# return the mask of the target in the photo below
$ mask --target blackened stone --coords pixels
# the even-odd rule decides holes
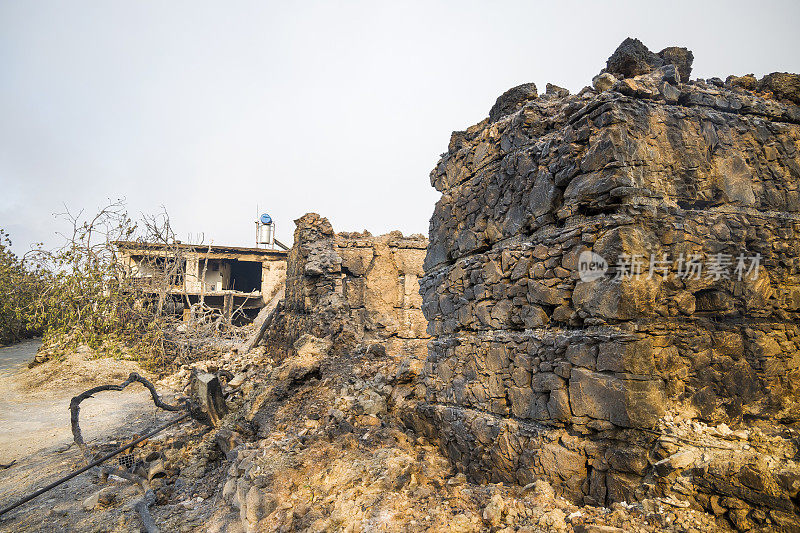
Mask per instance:
[[[193,392],[202,409],[215,427],[220,425],[221,421],[228,412],[228,408],[224,398],[219,380],[216,375],[204,372],[197,372],[193,375],[192,384]]]
[[[800,74],[774,72],[761,79],[758,86],[761,91],[771,91],[776,98],[789,100],[800,105]]]
[[[503,93],[496,101],[490,111],[489,118],[493,122],[520,109],[526,102],[538,98],[537,86],[533,83],[527,83],[512,88]]]
[[[706,387],[696,392],[691,398],[691,403],[699,410],[699,418],[706,420],[710,420],[717,405],[717,397],[712,388],[710,387]]]
[[[753,74],[747,74],[743,76],[737,76],[731,75],[727,77],[725,82],[726,86],[733,87],[739,87],[747,90],[754,91],[758,88],[758,82]]]
[[[626,38],[609,58],[607,62],[606,70],[611,73],[623,78],[627,78],[648,73],[655,68],[662,66],[664,63],[663,59],[648,49],[640,40],[633,38]]]
[[[689,81],[694,57],[692,52],[686,48],[682,47],[667,47],[658,53],[657,55],[664,60],[665,63],[675,65],[679,73],[681,82],[685,83]]]
[[[568,89],[549,83],[546,83],[546,94],[561,97],[569,96],[570,93]]]

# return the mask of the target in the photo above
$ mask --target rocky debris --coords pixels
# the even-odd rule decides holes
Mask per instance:
[[[278,379],[296,379],[304,377],[308,374],[318,370],[322,358],[326,356],[332,347],[332,342],[328,339],[320,339],[307,333],[301,336],[294,344],[293,347],[297,356],[284,362],[278,369]]]
[[[213,357],[196,361],[190,365],[183,365],[175,372],[166,376],[159,380],[158,385],[187,395],[191,394],[191,379],[194,372],[208,372],[218,376],[229,401],[232,397],[239,397],[250,392],[258,381],[263,378],[264,374],[272,370],[272,366],[265,362],[264,356],[265,350],[262,345],[247,353],[229,352]]]
[[[455,470],[436,446],[404,426],[402,419],[424,395],[418,358],[368,354],[366,350],[345,356],[330,352],[321,361],[319,375],[288,390],[278,365],[262,380],[265,390],[284,389],[288,393],[280,397],[256,392],[242,407],[259,426],[258,437],[233,447],[217,470],[225,474],[217,488],[219,500],[212,515],[204,520],[205,531],[418,531],[613,531],[613,527],[631,531],[715,531],[714,518],[684,507],[674,507],[655,501],[612,509],[580,507],[557,495],[542,478],[525,487],[500,483],[476,485]],[[283,360],[283,364],[299,366],[292,355]],[[258,417],[257,412],[270,412],[270,417]]]
[[[674,47],[654,55],[641,43],[630,38],[610,57],[606,71],[578,95],[544,96],[526,101],[511,114],[453,133],[449,148],[430,175],[432,185],[443,194],[434,211],[421,291],[432,340],[424,370],[425,398],[406,422],[445,450],[457,468],[473,481],[527,484],[547,478],[558,494],[589,505],[658,501],[700,509],[737,528],[800,527],[791,453],[798,441],[790,425],[798,414],[797,359],[800,348],[797,260],[800,250],[800,152],[800,108],[790,101],[792,78],[769,82],[781,89],[751,88],[750,80],[688,80],[691,53]],[[767,462],[757,466],[753,443],[741,441],[733,454],[728,444],[712,443],[693,451],[687,444],[700,438],[697,423],[749,432],[757,424],[775,443],[759,450]],[[695,433],[661,451],[661,438],[672,431],[662,423],[669,417],[687,420]],[[703,263],[703,271],[688,277],[685,263],[690,256]],[[601,271],[595,278],[583,278],[588,256]]]
[[[667,47],[657,54],[650,51],[640,40],[633,38],[626,38],[609,58],[604,71],[619,78],[630,78],[646,74],[665,65],[674,65],[678,71],[680,82],[685,83],[689,81],[693,59],[693,53],[684,47]]]
[[[158,382],[158,388],[190,389],[192,375],[212,371],[224,386],[229,412],[216,429],[184,423],[142,443],[131,453],[134,462],[158,455],[164,474],[151,480],[156,500],[149,510],[161,531],[421,531],[616,531],[716,531],[714,517],[683,506],[684,500],[649,500],[604,508],[578,505],[558,495],[548,481],[540,477],[525,485],[502,483],[477,483],[454,469],[448,458],[432,440],[410,430],[408,423],[425,397],[424,363],[412,354],[396,356],[374,341],[343,354],[333,350],[330,341],[303,334],[297,341],[291,356],[272,358],[262,346],[247,354],[229,353],[197,363],[197,368],[186,367]],[[88,479],[83,491],[53,505],[51,511],[26,513],[11,526],[17,531],[77,529],[133,532],[141,527],[133,506],[142,496],[129,482],[113,477]],[[92,445],[99,452],[110,450],[136,436]],[[676,461],[671,476],[683,475],[694,467],[687,461]],[[742,505],[726,501],[719,505]]]
[[[753,74],[747,74],[743,76],[728,76],[722,86],[738,89],[742,89],[750,93],[761,96],[771,98],[775,98],[789,103],[800,104],[800,74],[775,72],[764,76],[761,80],[757,80]]]
[[[421,313],[418,279],[423,274],[422,265],[427,239],[416,235],[405,237],[398,231],[373,238],[369,233],[335,233],[327,219],[310,212],[296,221],[295,244],[288,258],[286,295],[281,310],[265,337],[265,344],[272,351],[286,355],[292,352],[294,343],[303,332],[333,341],[333,350],[349,351],[359,344],[379,341],[391,351],[416,351],[423,354],[427,340],[426,322]]]
[[[688,507],[707,509],[717,517],[725,517],[737,530],[796,528],[794,499],[800,486],[800,465],[795,460],[798,447],[797,431],[763,423],[732,431],[725,423],[713,426],[685,418],[679,419],[668,416],[660,421],[660,436],[652,451],[653,469],[653,482],[664,487],[664,492],[673,494],[672,499]]]
[[[648,512],[642,505],[609,509],[579,506],[555,494],[550,484],[539,478],[526,487],[500,483],[478,485],[455,471],[447,457],[432,442],[408,429],[405,419],[425,397],[422,362],[414,356],[396,357],[372,342],[344,355],[335,351],[328,340],[302,335],[290,356],[273,360],[262,347],[248,354],[232,353],[197,363],[199,368],[185,367],[160,382],[159,387],[191,388],[191,377],[201,371],[214,372],[223,384],[230,411],[216,430],[185,424],[150,439],[134,450],[133,457],[141,459],[156,454],[163,460],[163,475],[151,480],[156,500],[150,512],[162,531],[267,531],[278,530],[349,531],[360,530],[413,531],[423,529],[465,531],[570,531],[617,527],[629,531],[712,531],[711,522],[691,509],[666,507],[655,501]],[[60,504],[46,523],[57,529],[68,523],[114,531],[132,531],[140,526],[132,505],[142,496],[123,480],[94,478],[87,494],[71,504]],[[99,452],[121,444],[112,440],[97,446]],[[36,530],[31,525],[17,530]]]

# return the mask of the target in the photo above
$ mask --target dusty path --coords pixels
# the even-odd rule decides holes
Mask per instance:
[[[61,362],[48,362],[29,370],[25,364],[33,358],[32,352],[21,364],[0,352],[0,360],[5,367],[0,374],[0,464],[16,463],[8,469],[0,469],[0,508],[83,465],[81,453],[73,446],[69,420],[69,402],[73,396],[95,385],[122,382],[132,370],[147,375],[133,362],[93,358],[86,352],[74,354]],[[146,389],[137,383],[120,392],[104,392],[81,403],[81,427],[86,442],[117,440],[124,441],[176,415],[155,409]],[[58,501],[71,501],[86,496],[86,490],[91,488],[89,476],[85,474],[0,519],[0,531],[19,530],[27,515],[40,516],[40,511]],[[37,530],[35,524],[28,524],[31,530]]]
[[[0,463],[7,464],[47,448],[62,448],[72,442],[69,420],[69,402],[72,397],[92,386],[123,381],[131,371],[144,372],[134,363],[108,359],[91,360],[76,354],[65,363],[48,362],[33,369],[15,367],[0,373],[0,446]],[[166,417],[154,407],[146,388],[135,383],[121,392],[104,392],[81,403],[81,426],[86,440],[115,438],[120,432],[128,430],[134,431]]]
[[[9,371],[21,368],[33,359],[36,352],[41,345],[41,339],[29,339],[13,345],[0,347],[0,373],[5,373]]]

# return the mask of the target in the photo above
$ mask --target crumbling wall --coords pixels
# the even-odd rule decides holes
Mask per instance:
[[[367,233],[335,233],[328,220],[310,212],[297,220],[293,247],[288,256],[286,290],[283,308],[267,338],[267,345],[285,353],[304,332],[321,338],[328,337],[334,341],[333,350],[347,351],[360,344],[380,343],[387,351],[394,353],[424,354],[428,336],[426,332],[427,322],[422,314],[418,280],[422,275],[427,240],[422,236],[404,237],[399,231],[375,237]]]
[[[261,287],[262,299],[267,305],[272,298],[284,288],[286,279],[287,264],[286,260],[275,260],[271,259],[262,261],[261,282]]]
[[[432,339],[425,369],[426,400],[413,423],[439,441],[456,465],[477,480],[527,483],[544,476],[574,500],[600,504],[675,493],[692,505],[726,515],[737,527],[761,523],[797,524],[798,465],[788,456],[758,462],[769,450],[755,444],[752,434],[771,435],[789,450],[798,450],[797,433],[780,423],[798,420],[800,364],[800,190],[800,111],[797,91],[770,91],[769,80],[746,91],[739,78],[688,81],[692,53],[675,47],[653,55],[638,41],[626,40],[591,87],[575,95],[551,85],[541,97],[530,83],[502,94],[486,120],[452,136],[448,149],[431,174],[431,183],[442,195],[433,213],[421,292]],[[674,459],[686,441],[676,436],[682,422],[730,436],[729,426],[743,428],[745,440]],[[704,266],[696,279],[685,276],[695,254]]]

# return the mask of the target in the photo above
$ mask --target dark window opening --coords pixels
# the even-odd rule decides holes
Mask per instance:
[[[260,262],[248,261],[231,261],[230,288],[237,291],[245,292],[260,291],[262,282],[262,265]]]
[[[202,259],[198,261],[199,269],[199,274],[202,276],[204,269],[207,273],[210,272],[218,272],[220,269],[220,262],[216,260],[208,260]]]

